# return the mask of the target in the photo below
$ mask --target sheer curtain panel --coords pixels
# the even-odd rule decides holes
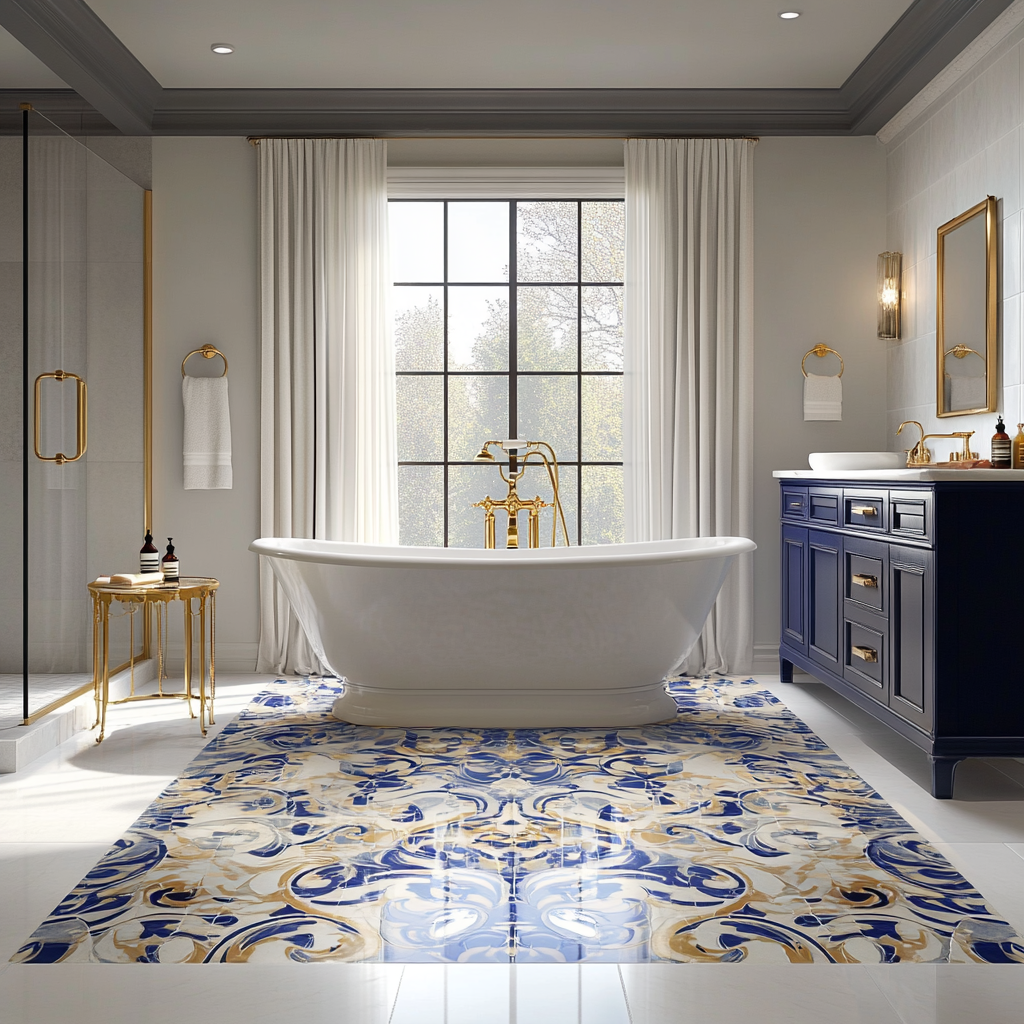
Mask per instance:
[[[398,543],[397,464],[394,359],[388,312],[390,283],[388,251],[386,142],[380,140],[268,139],[259,143],[262,380],[261,387],[261,532],[264,537],[300,537],[387,544]],[[267,564],[260,567],[261,622],[258,671],[299,673],[322,671]]]
[[[752,187],[753,141],[734,139],[629,139],[625,145],[626,244],[625,305],[625,383],[624,428],[626,540],[646,540],[723,535],[752,535]],[[752,656],[752,555],[738,559],[683,670],[687,672],[749,672]]]

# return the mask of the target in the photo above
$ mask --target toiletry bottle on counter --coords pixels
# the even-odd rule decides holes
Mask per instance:
[[[993,468],[1009,469],[1012,465],[1011,452],[1011,441],[1005,430],[1005,426],[1000,415],[997,422],[996,431],[991,440],[991,460]]]
[[[154,544],[151,532],[147,529],[145,536],[145,542],[140,551],[140,573],[151,573],[160,571],[160,556],[157,548]]]
[[[172,538],[168,538],[168,542],[166,553],[163,557],[161,564],[161,568],[164,581],[179,581],[179,560],[175,553],[174,546],[172,542]]]
[[[1013,441],[1012,448],[1012,468],[1017,469],[1024,469],[1024,424],[1018,424],[1018,433]]]

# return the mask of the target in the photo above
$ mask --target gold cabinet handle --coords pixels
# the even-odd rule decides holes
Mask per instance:
[[[869,663],[877,663],[878,659],[876,650],[865,646],[851,645],[851,651],[853,655]]]
[[[790,508],[802,508],[802,502],[798,501],[794,502],[790,502],[789,505]]]
[[[35,381],[34,440],[34,449],[36,457],[42,461],[52,462],[61,465],[79,460],[87,451],[87,386],[85,381],[77,375],[59,369],[54,372],[40,374]],[[76,383],[76,450],[74,456],[67,456],[60,452],[50,457],[43,455],[40,449],[41,437],[41,384],[44,379],[53,379],[61,383],[72,378]]]
[[[874,516],[878,514],[878,508],[872,505],[855,505],[850,508],[851,513],[866,516]]]
[[[856,573],[851,576],[852,583],[867,588],[878,588],[878,583],[877,576]]]

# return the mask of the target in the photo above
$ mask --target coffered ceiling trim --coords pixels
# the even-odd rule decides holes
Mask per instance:
[[[1011,4],[1011,0],[916,0],[840,89],[164,89],[82,0],[0,0],[0,23],[51,68],[118,131],[129,134],[194,135],[306,135],[604,137],[701,134],[816,135],[874,134]],[[13,130],[12,112],[23,95],[0,91],[0,131]],[[41,104],[70,105],[70,95],[54,89]]]

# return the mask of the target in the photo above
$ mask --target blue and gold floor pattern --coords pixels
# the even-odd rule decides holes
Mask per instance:
[[[489,730],[369,728],[337,723],[328,713],[341,688],[337,681],[278,682],[217,736],[48,917],[12,959],[22,962],[295,962],[338,961],[535,963],[554,962],[1024,962],[1024,941],[962,876],[793,714],[754,682],[677,680],[670,687],[680,709],[675,723],[624,729]]]

